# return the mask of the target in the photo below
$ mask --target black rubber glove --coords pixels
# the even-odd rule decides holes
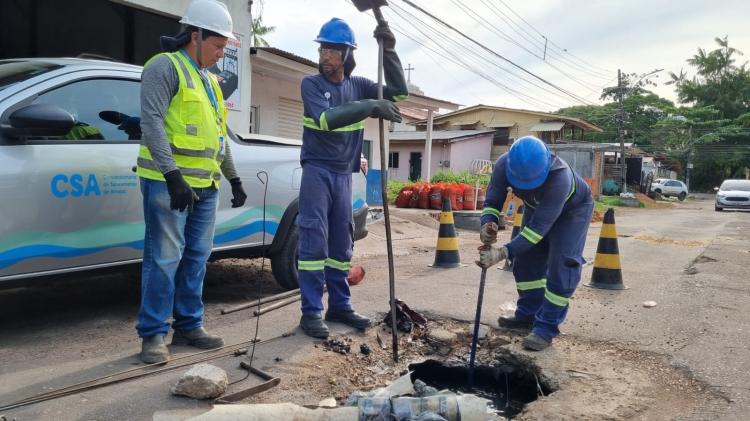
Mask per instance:
[[[232,208],[242,207],[245,203],[247,196],[242,186],[240,178],[234,178],[229,181],[231,185],[233,198],[231,200]]]
[[[387,23],[383,22],[384,23],[379,23],[374,32],[373,35],[379,42],[382,42],[384,49],[388,49],[393,50],[396,44],[396,40],[394,35],[390,29]]]
[[[383,119],[395,122],[401,122],[402,118],[399,110],[397,106],[393,102],[383,99],[385,100],[374,100],[375,104],[374,105],[370,116],[376,118],[383,118]]]
[[[193,209],[193,205],[199,198],[197,195],[183,178],[179,170],[174,170],[164,174],[167,185],[168,192],[170,196],[170,208],[176,210],[183,211],[187,209],[190,213]]]
[[[330,109],[325,112],[325,117],[329,130],[334,130],[363,120],[368,117],[381,117],[390,121],[401,122],[401,116],[397,106],[390,101],[386,100],[365,99],[363,100],[350,102]]]

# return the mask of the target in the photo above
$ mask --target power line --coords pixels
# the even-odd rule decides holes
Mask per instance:
[[[505,85],[491,77],[477,70],[477,66],[473,66],[455,57],[451,57],[440,51],[420,41],[413,35],[398,25],[393,24],[394,28],[398,32],[402,34],[414,42],[446,60],[451,62],[479,76],[502,89],[511,95],[534,107],[543,108],[547,106],[555,108],[555,106],[538,99],[528,96]],[[426,38],[435,41],[430,35],[426,34],[418,27],[412,24],[412,26],[416,29]],[[389,8],[387,13],[394,12],[404,21],[408,23],[409,21],[393,9]],[[434,30],[433,28],[425,23],[424,26]],[[437,32],[438,36],[443,34]],[[411,15],[410,12],[403,10]],[[372,13],[368,12],[371,17]],[[346,1],[351,4],[349,0]],[[391,4],[391,6],[398,6]],[[449,49],[443,48],[447,51]]]
[[[572,69],[577,69],[586,73],[591,76],[603,79],[608,79],[612,73],[605,74],[591,69],[590,66],[584,66],[575,62],[560,54],[553,48],[547,48],[547,42],[550,40],[545,36],[540,34],[545,41],[544,43],[537,39],[536,35],[532,34],[522,26],[517,24],[514,20],[489,0],[481,0],[486,7],[502,20],[508,24],[509,28],[515,32],[524,39],[533,44],[540,50],[546,52],[550,57],[558,60]]]
[[[514,96],[539,108],[540,103],[552,108],[559,108],[559,105],[555,105],[540,99],[527,95],[508,86],[479,70],[484,66],[468,63],[467,59],[481,60],[502,70],[524,82],[528,83],[551,94],[566,99],[568,98],[555,91],[546,89],[548,88],[538,85],[534,82],[524,78],[488,59],[487,56],[476,51],[470,47],[464,47],[456,40],[441,32],[408,11],[393,3],[388,10],[399,16],[404,22],[408,23],[428,40],[435,44],[440,48],[446,51],[455,50],[456,48],[447,47],[439,43],[436,39],[443,39],[450,43],[455,44],[459,48],[465,50],[470,54],[462,58],[455,56],[448,57],[441,53],[439,54],[449,60],[458,63],[467,70],[500,87]],[[422,28],[429,29],[433,34],[427,34]],[[402,13],[408,14],[412,19],[407,19]],[[413,23],[415,20],[423,25],[418,26]],[[414,41],[423,46],[427,46],[424,43]]]
[[[489,53],[499,58],[547,85],[567,95],[581,103],[591,105],[591,102],[565,89],[558,86],[535,74],[505,57],[479,42],[475,40],[446,22],[432,14],[410,0],[400,0],[431,18],[447,28],[457,33]]]
[[[467,15],[483,26],[496,34],[502,38],[512,43],[540,60],[574,82],[591,92],[596,92],[599,90],[597,86],[586,84],[589,82],[584,82],[567,73],[558,67],[547,61],[542,57],[533,52],[512,38],[469,7],[460,0],[450,0],[455,4]]]
[[[481,60],[509,74],[546,92],[564,99],[568,98],[555,91],[546,88],[517,74],[512,71],[501,66],[489,59],[486,55],[479,52],[471,47],[465,47],[458,41],[443,33],[407,10],[395,4],[391,4],[393,10],[404,22],[409,23],[428,40],[436,44],[438,47],[448,51],[457,49],[450,46],[440,45],[436,40],[435,36],[443,39],[450,43],[454,44],[458,49],[462,49],[472,54],[475,60]],[[471,66],[467,64],[467,70],[478,74],[482,74],[477,70],[483,66]],[[553,108],[557,106],[533,97],[534,102],[541,102]],[[423,27],[430,30],[434,35],[426,34],[422,29]],[[398,12],[399,10],[403,13],[409,15],[411,19],[406,18]],[[415,20],[423,25],[419,26],[412,24]],[[531,98],[526,94],[518,93],[527,98]],[[454,56],[453,58],[463,62],[459,57]]]
[[[524,94],[516,93],[510,88],[497,81],[489,76],[475,70],[472,66],[454,58],[446,55],[442,52],[430,46],[425,44],[418,40],[412,35],[406,32],[406,30],[397,25],[394,24],[394,28],[399,32],[403,34],[414,42],[441,57],[479,76],[504,90],[513,96],[536,107],[539,107],[539,103],[534,98],[528,97],[524,98]],[[552,105],[548,104],[546,105],[550,106]],[[406,20],[402,17],[403,20]]]
[[[506,3],[502,0],[497,0],[501,3],[516,16],[530,27],[541,36],[548,40],[551,45],[561,50],[580,61],[582,63],[593,68],[599,69],[607,74],[615,73],[613,71],[596,66],[589,63],[573,54],[566,49],[559,46],[550,40],[543,34],[527,21],[517,13]]]

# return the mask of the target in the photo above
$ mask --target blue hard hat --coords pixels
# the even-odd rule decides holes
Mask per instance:
[[[346,45],[354,49],[357,47],[353,31],[346,22],[338,18],[333,18],[322,26],[318,35],[314,41],[320,43],[341,44]]]
[[[509,150],[505,168],[505,174],[507,179],[512,186],[524,190],[530,190],[535,189],[542,185],[546,179],[550,169],[553,158],[546,144],[539,139],[533,136],[524,136],[514,142]]]

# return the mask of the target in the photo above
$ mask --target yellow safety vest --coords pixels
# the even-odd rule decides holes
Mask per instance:
[[[192,64],[180,52],[164,53],[173,63],[179,78],[179,90],[172,99],[164,120],[165,131],[170,142],[171,151],[176,164],[185,180],[191,187],[202,188],[213,186],[218,189],[221,176],[220,165],[223,159],[223,149],[220,144],[219,137],[227,142],[226,119],[227,110],[224,105],[223,97],[216,77],[208,71],[209,81],[218,104],[218,110],[214,108],[205,92],[201,77]],[[140,147],[136,174],[141,177],[154,180],[165,181],[163,175],[152,159],[150,151],[143,143]]]

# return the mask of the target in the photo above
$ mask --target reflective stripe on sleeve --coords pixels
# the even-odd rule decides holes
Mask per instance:
[[[501,214],[499,210],[491,207],[485,207],[482,211],[482,216],[489,214],[494,216],[499,220],[501,216]]]
[[[520,233],[523,237],[533,244],[536,244],[540,242],[543,238],[543,236],[534,231],[527,226],[525,227],[524,227]]]

